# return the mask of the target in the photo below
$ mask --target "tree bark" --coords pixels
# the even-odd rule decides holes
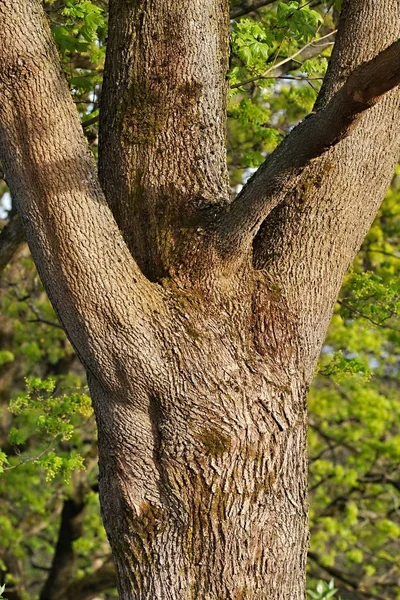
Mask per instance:
[[[100,146],[100,175],[106,202],[41,9],[35,0],[3,0],[0,4],[0,155],[42,280],[70,338],[87,369],[99,432],[99,486],[103,517],[116,564],[120,597],[124,600],[221,600],[298,600],[304,597],[307,530],[306,394],[340,282],[379,205],[400,146],[397,118],[399,91],[390,92],[371,109],[370,105],[398,83],[399,3],[395,0],[355,0],[346,3],[336,51],[317,112],[298,127],[262,168],[236,200],[228,201],[224,140],[229,9],[224,0],[162,0],[150,3],[110,1],[110,35],[102,104]],[[379,76],[382,65],[388,70],[387,77]]]
[[[34,0],[14,2],[3,1],[0,6],[0,20],[3,30],[0,39],[0,92],[2,99],[0,110],[0,151],[10,187],[23,223],[32,254],[50,298],[83,363],[98,377],[108,381],[114,377],[118,351],[116,347],[106,349],[102,347],[106,327],[110,331],[121,326],[133,330],[152,321],[152,308],[148,305],[144,312],[133,302],[128,306],[122,302],[122,298],[136,298],[140,305],[151,297],[157,305],[157,293],[143,276],[129,252],[107,206],[96,175],[96,169],[81,127],[79,117],[69,92],[47,22],[39,4]],[[136,294],[136,286],[145,293]]]
[[[162,0],[142,3],[110,0],[109,35],[101,107],[99,139],[99,167],[100,179],[109,204],[133,256],[148,277],[155,281],[177,270],[185,254],[186,231],[191,229],[196,212],[205,206],[225,202],[229,199],[225,141],[228,54],[229,48],[228,31],[229,19],[228,0]]]
[[[140,474],[133,472],[131,460],[136,453],[137,424],[131,419],[125,406],[125,418],[115,419],[112,435],[104,444],[107,423],[100,422],[100,494],[104,518],[116,562],[121,598],[250,598],[299,598],[303,595],[307,537],[305,386],[299,384],[298,373],[282,374],[280,366],[257,356],[250,338],[243,346],[242,323],[230,312],[219,318],[216,306],[199,311],[196,299],[185,297],[184,321],[178,311],[174,322],[183,324],[177,342],[170,344],[168,387],[161,386],[150,398],[149,415],[152,422],[154,439],[154,461],[158,470],[158,498],[151,497],[147,482],[140,480]],[[118,445],[119,456],[109,454]]]
[[[383,199],[399,156],[400,142],[400,130],[398,122],[400,96],[398,86],[363,115],[351,134],[308,165],[292,189],[266,219],[254,242],[254,264],[282,291],[288,303],[288,309],[301,326],[302,345],[306,350],[306,368],[311,373],[319,348],[323,341],[342,280],[371,224]],[[397,0],[372,2],[364,0],[344,1],[338,35],[329,70],[315,108],[323,110],[340,90],[344,82],[357,67],[370,60],[400,37],[400,6]]]

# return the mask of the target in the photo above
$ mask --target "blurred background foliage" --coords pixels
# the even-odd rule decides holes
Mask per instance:
[[[6,228],[17,220],[6,183],[6,174],[0,173],[1,222],[0,253],[0,595],[10,600],[109,600],[117,598],[112,560],[100,517],[97,483],[96,429],[83,369],[69,345],[45,294],[22,236],[10,246]],[[309,598],[400,600],[400,302],[400,173],[398,169],[380,211],[344,283],[310,394],[310,510]],[[334,38],[340,2],[235,0],[231,4],[231,50],[227,148],[233,194],[300,119],[311,112],[326,70]],[[96,157],[99,104],[107,38],[107,1],[97,0],[45,0],[44,4],[88,141]]]

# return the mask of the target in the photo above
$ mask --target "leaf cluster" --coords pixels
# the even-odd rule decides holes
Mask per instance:
[[[228,76],[231,91],[228,112],[228,160],[230,165],[232,185],[238,185],[249,170],[259,166],[295,124],[311,110],[327,67],[327,58],[330,52],[330,44],[312,47],[321,35],[333,30],[332,17],[322,8],[314,9],[306,2],[282,2],[265,7],[253,18],[244,17],[232,24],[231,43],[231,66]]]

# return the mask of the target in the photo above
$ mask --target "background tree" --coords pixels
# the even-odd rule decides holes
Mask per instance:
[[[82,160],[72,174],[63,165],[62,173],[52,169],[44,190],[41,176],[33,188],[25,189],[39,206],[45,190],[51,203],[51,215],[56,213],[58,205],[66,226],[71,218],[72,231],[67,234],[75,236],[78,246],[85,255],[92,250],[104,268],[115,267],[107,281],[98,281],[100,271],[80,258],[78,266],[65,247],[65,230],[52,229],[46,252],[55,244],[66,265],[88,277],[95,293],[99,284],[105,297],[86,295],[84,306],[81,297],[76,297],[75,280],[72,283],[68,273],[63,276],[53,270],[55,266],[47,253],[41,267],[51,275],[48,284],[53,286],[58,275],[57,288],[53,292],[53,301],[60,302],[59,314],[71,324],[70,335],[82,356],[81,343],[84,343],[86,366],[102,383],[107,372],[109,404],[98,398],[98,417],[105,413],[104,431],[100,428],[100,441],[109,443],[108,418],[115,428],[111,433],[116,434],[120,425],[124,431],[120,441],[128,444],[125,454],[126,464],[121,465],[116,457],[118,488],[125,508],[126,528],[130,531],[130,549],[139,570],[135,581],[129,575],[121,580],[126,593],[134,587],[153,589],[153,593],[181,594],[180,586],[189,584],[192,576],[193,594],[216,593],[217,597],[229,592],[245,594],[245,597],[265,593],[266,586],[272,590],[279,573],[272,568],[274,559],[293,561],[294,571],[288,574],[286,585],[271,594],[301,593],[298,558],[304,535],[304,472],[299,479],[293,478],[293,467],[304,466],[304,448],[297,442],[296,434],[303,434],[304,409],[298,409],[301,395],[297,389],[307,383],[325,324],[320,322],[316,340],[306,330],[316,316],[329,318],[328,298],[332,305],[334,284],[349,262],[349,250],[342,245],[328,278],[324,272],[324,284],[330,283],[322,295],[310,279],[310,273],[318,280],[326,266],[307,243],[307,233],[318,234],[320,240],[325,234],[332,243],[336,219],[347,219],[351,211],[337,206],[331,221],[321,223],[319,210],[326,211],[326,198],[321,200],[323,208],[314,205],[315,195],[328,193],[322,190],[324,177],[320,173],[318,181],[307,178],[300,187],[302,198],[273,211],[273,233],[276,234],[278,225],[287,226],[295,221],[287,221],[287,213],[296,209],[296,226],[301,226],[301,215],[310,230],[309,217],[319,231],[304,232],[298,241],[312,252],[308,259],[312,269],[304,274],[303,262],[300,267],[294,263],[296,252],[288,258],[287,269],[276,273],[278,262],[283,259],[281,244],[275,248],[274,256],[263,256],[266,246],[261,237],[266,236],[268,220],[256,240],[254,258],[257,268],[254,272],[248,268],[248,256],[242,264],[238,246],[250,249],[248,242],[253,234],[245,229],[265,217],[265,199],[270,209],[282,197],[282,192],[298,182],[299,174],[308,160],[319,153],[329,144],[348,133],[349,124],[361,109],[364,109],[378,94],[395,84],[385,72],[385,81],[380,80],[379,72],[383,66],[390,71],[391,63],[395,63],[396,47],[354,75],[324,111],[308,121],[307,129],[298,129],[229,209],[209,207],[213,198],[219,200],[225,185],[221,178],[221,137],[219,120],[216,131],[210,136],[209,101],[221,102],[215,94],[214,78],[219,69],[207,71],[205,89],[189,90],[187,76],[195,77],[199,64],[195,43],[188,50],[185,36],[180,36],[184,51],[184,89],[176,79],[177,74],[169,70],[157,77],[156,66],[149,69],[148,58],[132,48],[122,70],[118,44],[121,44],[120,31],[113,35],[111,27],[109,48],[109,89],[117,85],[118,94],[113,94],[113,103],[108,103],[104,112],[103,167],[100,172],[109,196],[114,202],[114,212],[122,230],[125,222],[127,242],[132,244],[131,250],[144,273],[162,284],[163,291],[159,286],[149,285],[129,257],[120,238],[112,239],[116,251],[109,252],[111,217],[107,216],[107,226],[100,229],[100,235],[95,224],[103,223],[104,206],[99,213],[98,205],[88,202],[87,208],[76,195],[78,188],[82,194],[88,194],[86,187],[96,186],[90,167],[79,179],[79,172],[87,168]],[[238,28],[233,39],[236,64],[231,72],[232,89],[252,86],[260,74],[247,76],[246,70],[257,69],[257,59],[267,53],[267,29],[246,24]],[[122,327],[126,353],[133,331],[163,353],[157,356],[153,348],[149,354],[153,360],[152,371],[146,369],[151,363],[143,365],[143,357],[137,348],[131,358],[136,365],[137,387],[129,377],[118,393],[119,384],[123,381],[117,340],[110,356],[99,344],[105,323],[117,330]],[[161,11],[137,16],[141,32],[146,37],[148,19],[160,27],[160,34],[147,41],[155,44],[154,56],[167,61],[163,68],[178,57],[171,49],[169,35],[175,17],[162,12],[162,6],[158,7]],[[349,181],[343,172],[343,150],[346,145],[354,161],[345,161],[349,170],[365,148],[353,138],[330,150],[330,161],[322,170],[330,186],[335,159],[348,194],[351,182],[353,194],[361,183],[358,179]],[[271,18],[278,30],[283,21],[295,21],[294,13],[307,15],[297,19],[299,40],[308,26],[318,26],[318,16],[299,7],[280,7],[266,19],[271,30]],[[133,277],[141,290],[141,300],[133,302],[132,315],[120,313],[117,290],[130,286],[121,270],[131,265]],[[51,146],[44,145],[41,132],[32,128],[32,140],[27,133],[23,137],[10,124],[4,136],[16,145],[21,144],[24,149],[28,140],[28,156],[32,156],[32,145],[37,144],[47,165],[47,152]],[[173,546],[165,545],[166,556],[174,551],[176,569],[180,563],[188,576],[183,580],[174,572],[152,568],[154,561],[160,561],[159,540],[166,538]],[[140,465],[147,468],[149,477],[153,472],[155,487],[152,484],[152,478],[142,481],[144,488],[138,490],[133,483],[127,497],[126,486],[129,479],[129,465]],[[256,88],[252,93],[253,103],[234,106],[236,117],[246,119],[258,109],[265,110],[265,100]],[[30,404],[38,409],[42,402],[40,392],[52,392],[47,383],[30,381]],[[350,29],[365,25],[363,10],[356,14],[349,13],[341,29],[344,40]],[[215,573],[204,573],[204,565],[197,563],[196,554],[211,552],[216,556]],[[298,526],[296,543],[291,552],[283,546],[289,519]],[[73,224],[93,228],[96,236],[91,250]],[[386,123],[395,114],[395,94],[392,100],[392,113],[382,102],[374,111]],[[174,155],[166,161],[177,168],[170,174],[160,157],[165,157],[161,151],[167,141],[170,148],[174,146]],[[241,543],[241,556],[234,552],[231,565],[225,559],[226,543]],[[256,321],[248,331],[248,307],[244,306],[246,297],[252,297]],[[257,573],[245,570],[246,560],[255,562],[263,572],[267,563],[267,574],[262,578]],[[135,506],[133,491],[143,493],[150,506]],[[216,365],[205,348],[211,343],[214,353],[219,347],[221,364]],[[68,155],[76,140],[69,133],[67,149],[60,130],[60,144]],[[55,113],[39,112],[36,123],[47,123],[55,117]],[[166,107],[159,101],[161,96],[172,89],[177,92]],[[151,443],[153,434],[157,433],[154,456],[148,457],[146,439]],[[125,430],[133,418],[137,427],[141,423],[143,428],[139,435]],[[162,331],[167,343],[159,345],[159,340],[153,338],[153,322],[160,325],[157,329],[157,339]],[[166,109],[164,126],[159,129],[155,118],[161,109]],[[41,107],[27,93],[29,115]],[[176,364],[168,377],[172,377],[165,389],[164,365]],[[385,17],[379,7],[375,7],[374,19],[382,18],[388,26],[391,12]],[[244,377],[249,396],[246,400],[236,383]],[[17,61],[27,82],[27,92],[30,90],[29,68]],[[209,164],[190,152],[204,151],[204,156],[217,156]],[[341,237],[340,242],[354,245],[355,221],[350,236]],[[296,250],[292,231],[278,239],[289,242],[292,250]],[[126,49],[137,42],[130,39],[130,31],[121,32],[127,36],[122,45]],[[282,288],[279,281],[291,271],[293,289],[285,282]],[[283,41],[278,39],[278,47],[271,46],[272,59],[282,50]],[[127,547],[124,545],[119,550],[124,556],[119,563],[122,570],[126,564]],[[189,365],[199,355],[204,363],[200,370]],[[358,62],[370,58],[376,53],[375,47],[360,56]],[[130,16],[116,10],[115,17],[128,24]],[[128,394],[131,385],[138,403],[133,409]],[[11,157],[10,167],[7,169],[8,154],[4,156],[7,178],[15,166]],[[43,70],[43,85],[48,89],[50,71]],[[131,523],[132,504],[142,515]],[[202,418],[206,412],[210,420],[210,430],[204,429]],[[114,157],[115,172],[108,171],[111,163],[107,157],[107,151]],[[18,7],[13,8],[12,24],[18,26]],[[76,201],[68,212],[68,202],[63,202],[72,193]],[[377,202],[378,188],[370,190],[371,201]],[[7,92],[11,89],[10,105],[15,106],[12,86],[5,86]],[[50,431],[54,427],[54,414],[45,425]],[[271,143],[275,133],[270,132],[269,139],[261,138],[262,144]],[[196,262],[185,268],[185,260],[191,261],[196,251]],[[392,139],[392,160],[397,150],[395,138]],[[258,540],[253,528],[264,526]],[[192,402],[190,415],[185,404],[187,396]],[[132,73],[144,78],[139,82],[131,81]],[[206,266],[202,266],[198,259],[200,247]],[[135,318],[130,330],[124,317]],[[356,103],[349,101],[343,93],[349,91]],[[359,93],[365,92],[365,102],[361,107]],[[243,74],[248,78],[235,83],[235,77]],[[183,173],[190,170],[191,178],[182,180]],[[210,45],[211,59],[215,58],[215,46]],[[40,165],[40,173],[48,175],[45,165]],[[389,176],[389,154],[386,156],[387,178]],[[222,581],[220,569],[229,568]],[[175,358],[163,354],[172,348]],[[107,134],[107,119],[114,125]],[[100,12],[92,11],[101,25]],[[335,127],[331,127],[330,115],[335,116]],[[274,316],[274,330],[270,330],[271,315]],[[132,449],[134,439],[142,450]],[[294,155],[284,151],[292,147],[297,153]],[[183,107],[180,97],[191,101]],[[134,217],[136,231],[129,230]],[[150,241],[152,250],[148,253],[145,245]],[[267,295],[263,306],[259,294]],[[136,62],[133,72],[129,55]],[[358,233],[361,241],[360,219],[358,218]],[[304,139],[311,141],[304,151]],[[304,313],[304,301],[311,301]],[[215,154],[208,154],[210,143]],[[103,463],[107,477],[109,465]],[[262,71],[261,83],[268,74]],[[206,302],[208,311],[205,313],[202,304]],[[386,144],[384,151],[389,153],[390,145]],[[68,187],[62,181],[68,175]],[[154,474],[154,465],[162,470]],[[186,495],[186,486],[194,495]],[[107,315],[102,319],[100,314],[103,309]],[[140,373],[147,378],[144,386]],[[82,398],[75,402],[82,408]],[[211,41],[215,40],[215,32],[211,32]],[[260,188],[266,185],[266,190],[259,194]],[[277,349],[269,346],[273,339]],[[56,143],[53,151],[61,152]],[[185,362],[190,374],[185,375]],[[32,33],[37,34],[37,27],[34,25]],[[356,59],[349,71],[358,64]],[[107,78],[104,96],[107,97]],[[253,211],[249,215],[247,203]],[[80,328],[85,317],[85,328]],[[256,525],[251,520],[257,515]],[[342,180],[336,175],[336,184]],[[85,23],[85,10],[81,19]],[[257,259],[267,263],[257,264]],[[171,326],[170,315],[175,320]],[[261,554],[256,553],[256,543]],[[143,165],[150,165],[141,172]],[[393,6],[393,18],[397,15]],[[7,117],[7,105],[3,113]],[[195,195],[200,189],[201,197]]]

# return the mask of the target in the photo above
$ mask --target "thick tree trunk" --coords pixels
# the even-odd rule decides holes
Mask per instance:
[[[42,282],[87,370],[99,429],[100,493],[103,515],[116,563],[121,600],[262,600],[299,600],[303,598],[307,546],[306,445],[306,393],[342,277],[378,207],[399,149],[398,90],[379,98],[400,82],[399,5],[397,0],[354,0],[346,3],[338,48],[318,111],[292,132],[233,203],[227,196],[224,131],[228,45],[228,6],[225,0],[163,0],[143,2],[111,0],[110,37],[102,105],[100,164],[103,194],[39,3],[35,0],[1,0],[0,11],[0,154]]]
[[[120,597],[126,600],[237,599],[299,599],[304,597],[307,536],[306,386],[295,356],[289,357],[284,353],[265,360],[258,352],[251,334],[237,318],[238,305],[220,317],[221,304],[197,309],[198,298],[182,297],[185,308],[178,307],[174,327],[180,332],[175,345],[166,347],[166,362],[160,365],[163,378],[153,390],[139,381],[130,398],[104,397],[104,390],[91,381],[91,391],[97,406],[100,452],[100,493],[103,515],[117,567]],[[146,420],[151,424],[154,442],[151,458],[140,450]],[[147,414],[143,411],[139,417],[129,406],[147,398]],[[275,333],[286,331],[289,323],[274,321]],[[149,472],[147,460],[152,460],[157,470],[155,479]],[[138,465],[138,455],[142,456],[142,465]]]

